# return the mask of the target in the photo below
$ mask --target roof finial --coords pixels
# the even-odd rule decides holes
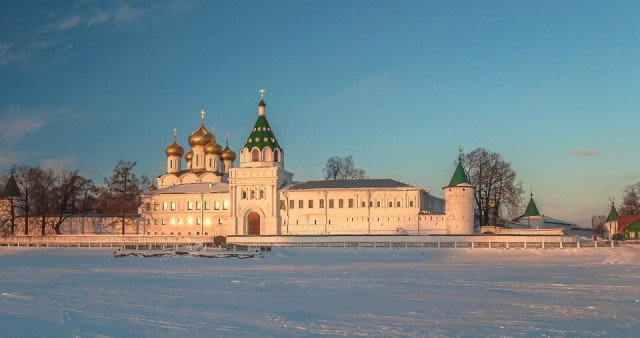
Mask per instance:
[[[532,186],[530,186],[530,194],[531,198],[533,195],[532,190]]]
[[[264,93],[267,91],[263,89],[260,89],[259,92],[261,96],[261,100],[265,99],[264,98]]]
[[[178,132],[177,128],[174,128],[173,131],[174,137],[174,141],[178,140],[177,139],[177,130]]]
[[[611,206],[615,206],[615,202],[613,197],[609,197],[610,203],[611,201]]]
[[[229,136],[228,132],[225,136],[226,136],[226,146],[228,147]]]
[[[205,112],[204,110],[201,110],[201,123],[202,123],[204,122]]]

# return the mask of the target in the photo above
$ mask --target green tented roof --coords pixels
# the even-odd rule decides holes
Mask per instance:
[[[525,211],[524,215],[520,217],[536,216],[540,216],[540,214],[536,205],[531,194],[530,200]]]
[[[605,223],[606,223],[619,220],[618,219],[618,214],[616,209],[614,205],[612,203],[610,211],[605,221]]]
[[[624,231],[633,232],[640,232],[640,219],[637,220],[631,223],[624,228]]]
[[[267,117],[263,115],[259,115],[257,120],[251,133],[245,144],[245,148],[252,149],[253,147],[257,147],[261,150],[266,147],[270,147],[271,149],[280,148],[280,147],[274,135],[266,118]]]
[[[21,193],[18,187],[15,179],[13,174],[12,172],[2,192],[2,196],[5,198],[11,197],[16,198],[22,197]]]
[[[469,184],[470,183],[461,163],[461,160],[459,160],[455,171],[453,175],[449,184],[449,187],[457,186],[457,185],[465,183]]]

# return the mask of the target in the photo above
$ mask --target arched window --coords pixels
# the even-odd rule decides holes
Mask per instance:
[[[274,152],[274,162],[278,162],[279,160],[279,152],[280,151],[276,150]]]
[[[259,161],[259,150],[256,148],[255,147],[252,151],[252,161],[255,162]]]
[[[264,190],[260,190],[259,193],[259,199],[264,199]]]
[[[243,190],[242,193],[242,198],[243,200],[247,199],[247,192]]]
[[[252,196],[249,198],[254,199],[255,199],[255,190],[251,190],[250,196]]]
[[[399,201],[397,201],[397,206],[398,208],[401,207],[401,202]]]

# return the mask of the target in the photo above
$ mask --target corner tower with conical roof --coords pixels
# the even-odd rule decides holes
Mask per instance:
[[[452,234],[468,235],[474,233],[474,192],[475,188],[471,185],[462,165],[462,158],[460,155],[457,166],[448,186],[443,188],[445,201],[446,227],[446,234]]]
[[[605,227],[605,228],[608,232],[608,237],[610,241],[614,237],[612,236],[618,233],[618,213],[615,207],[615,205],[613,201],[612,202],[609,213],[604,223]]]
[[[284,170],[283,152],[266,117],[266,105],[264,101],[264,90],[260,90],[261,98],[258,108],[258,116],[256,122],[247,139],[245,145],[240,152],[240,166],[229,169],[229,185],[232,207],[230,208],[232,224],[226,233],[237,235],[276,235],[281,233],[282,220],[280,216],[280,204],[279,189],[291,182],[294,175]],[[231,161],[236,156],[225,149],[222,154],[225,160]]]

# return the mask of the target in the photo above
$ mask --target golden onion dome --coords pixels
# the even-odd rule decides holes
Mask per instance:
[[[176,140],[174,140],[173,143],[168,146],[165,150],[165,154],[168,156],[180,156],[180,157],[184,154],[184,150],[181,146],[177,144]]]
[[[202,123],[199,128],[195,131],[191,133],[188,139],[188,142],[191,147],[198,146],[204,146],[211,142],[213,139],[213,134],[208,132]]]
[[[207,143],[204,148],[204,152],[205,154],[209,154],[220,155],[223,151],[222,147],[217,143],[214,136],[211,141],[212,142]]]
[[[235,161],[236,157],[236,153],[231,150],[227,145],[221,155],[222,160],[226,160]]]
[[[185,160],[188,162],[192,161],[193,157],[194,154],[192,150],[188,152],[187,152],[185,156]]]

